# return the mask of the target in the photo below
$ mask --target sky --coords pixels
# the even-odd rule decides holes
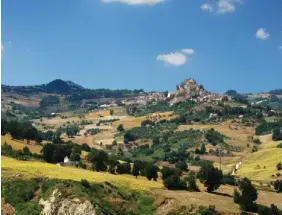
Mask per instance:
[[[240,92],[263,92],[282,87],[282,0],[82,0],[2,0],[2,36],[1,40],[2,78],[2,84],[15,85],[30,85],[47,83],[55,79],[70,80],[88,88],[133,89],[143,89],[147,91],[175,91],[176,86],[186,78],[193,78],[208,90],[214,92],[223,93],[229,89],[234,89]]]

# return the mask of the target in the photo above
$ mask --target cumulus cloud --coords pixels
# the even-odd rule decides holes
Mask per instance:
[[[213,7],[212,4],[206,3],[205,3],[201,5],[201,9],[204,11],[207,11],[212,12],[213,11]]]
[[[266,30],[267,29],[261,28],[259,28],[256,33],[256,37],[259,39],[264,40],[268,39],[270,35]]]
[[[107,3],[117,2],[124,3],[130,5],[156,5],[156,4],[164,2],[166,0],[101,0],[102,2]]]
[[[178,67],[184,65],[187,61],[187,57],[183,54],[179,52],[172,52],[174,53],[162,54],[157,56],[157,60],[159,61],[163,61],[164,63],[168,65],[172,65]]]
[[[159,61],[163,61],[166,65],[172,65],[178,67],[183,65],[187,63],[188,62],[188,58],[187,55],[193,55],[195,53],[194,49],[190,49],[186,48],[187,49],[183,49],[180,51],[173,52],[165,54],[161,54],[157,56],[157,60]]]
[[[235,5],[236,1],[232,0],[219,0],[217,3],[217,12],[222,14],[225,13],[231,13],[235,11],[236,10],[236,6]]]
[[[194,49],[182,49],[182,52],[186,54],[190,54],[191,55],[195,53]]]
[[[220,14],[231,13],[235,12],[237,5],[237,4],[242,3],[242,0],[217,0],[217,2],[213,4],[209,3],[205,3],[201,5],[201,9],[204,11],[212,12],[215,11]]]

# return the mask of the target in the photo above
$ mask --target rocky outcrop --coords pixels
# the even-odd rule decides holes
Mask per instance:
[[[173,104],[178,102],[187,100],[192,98],[199,97],[203,97],[209,95],[209,92],[205,90],[203,86],[198,84],[195,80],[190,78],[191,79],[185,79],[181,84],[177,85],[176,90],[176,92],[170,94],[171,100],[171,102],[169,103]]]
[[[98,215],[97,211],[96,213],[96,208],[93,206],[89,200],[82,201],[82,200],[76,197],[63,197],[61,192],[57,189],[55,189],[47,200],[45,200],[41,198],[39,202],[43,207],[42,214],[45,215],[82,215],[80,214],[87,215]]]

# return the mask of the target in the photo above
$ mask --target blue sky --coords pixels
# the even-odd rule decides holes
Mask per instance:
[[[192,77],[205,86],[207,90],[215,92],[224,92],[229,89],[235,89],[240,92],[259,92],[282,87],[282,43],[282,0],[82,0],[50,0],[46,1],[30,0],[2,0],[2,84],[19,85],[42,84],[57,78],[70,80],[89,88],[134,89],[142,88],[148,91],[174,91],[176,85],[186,78]]]

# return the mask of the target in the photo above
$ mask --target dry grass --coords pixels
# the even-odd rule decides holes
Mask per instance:
[[[63,167],[52,164],[45,163],[36,161],[21,161],[6,157],[2,157],[2,177],[12,177],[18,174],[22,174],[25,178],[44,177],[62,179],[68,179],[76,181],[80,181],[82,179],[87,179],[89,182],[102,183],[106,181],[117,184],[122,185],[132,190],[145,191],[149,191],[156,188],[162,188],[163,186],[161,181],[156,182],[150,181],[143,177],[138,177],[138,179],[131,175],[115,175],[103,172],[96,172],[70,167]]]
[[[74,122],[79,122],[82,120],[78,117],[69,117],[65,119],[62,119],[62,118],[58,116],[59,117],[49,118],[51,119],[46,118],[42,118],[42,121],[41,121],[38,119],[32,121],[39,123],[43,124],[42,123],[47,125],[52,126],[52,125],[56,127],[61,126],[64,124],[68,125],[67,124],[67,122],[73,123]]]
[[[262,149],[257,152],[251,154],[243,159],[242,164],[238,171],[237,171],[236,175],[240,177],[247,177],[251,179],[252,180],[262,181],[266,181],[275,180],[275,178],[270,177],[278,172],[282,174],[282,170],[278,171],[276,168],[277,163],[282,162],[282,149],[280,148],[265,148],[263,149]]]
[[[30,141],[29,145],[28,143],[27,145],[26,141],[18,140],[12,140],[10,136],[6,135],[7,136],[1,136],[1,145],[3,145],[6,141],[8,145],[11,145],[14,150],[22,150],[26,145],[29,148],[32,153],[40,154],[40,152],[42,148],[42,146],[38,145],[33,141]]]
[[[110,116],[110,114],[109,110],[105,110],[107,111],[94,111],[85,115],[86,120],[87,119],[98,118],[100,116],[107,117],[105,116]]]
[[[197,183],[201,191],[201,192],[174,191],[171,190],[157,189],[152,192],[157,196],[162,197],[168,199],[176,199],[175,203],[180,206],[181,205],[191,205],[191,204],[208,206],[211,205],[215,205],[216,209],[221,212],[225,214],[241,214],[240,209],[238,205],[234,204],[233,199],[233,192],[236,187],[227,185],[223,185],[214,193],[207,193],[203,185],[199,183]],[[273,192],[264,191],[258,190],[258,198],[257,203],[265,205],[270,206],[270,204],[275,204],[278,208],[282,209],[281,194]],[[172,206],[175,207],[175,205]]]
[[[123,124],[124,128],[128,129],[136,127],[141,126],[141,122],[147,119],[146,115],[141,117],[127,117],[123,118],[118,121],[113,122],[112,125],[113,127],[117,127],[119,124]]]
[[[122,118],[119,121],[113,122],[112,126],[116,127],[120,124],[123,124],[124,128],[129,129],[135,127],[141,126],[141,124],[144,120],[151,119],[156,119],[156,121],[159,121],[165,119],[169,120],[174,118],[178,116],[172,113],[174,112],[170,111],[168,112],[157,112],[152,114],[146,115],[148,116],[132,117],[130,116]],[[158,116],[160,117],[157,117]]]

